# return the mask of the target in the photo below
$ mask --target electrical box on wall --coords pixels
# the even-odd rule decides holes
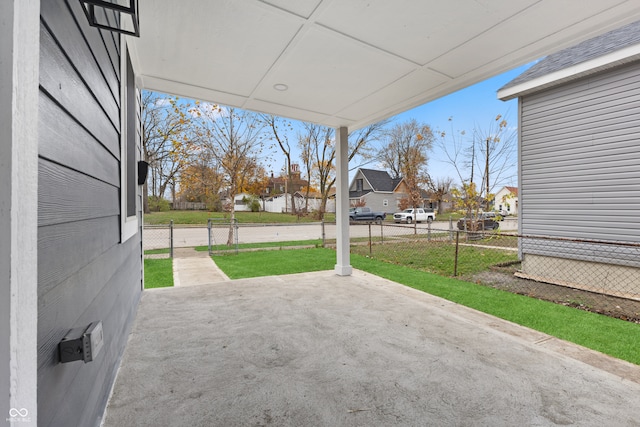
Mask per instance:
[[[82,360],[86,363],[95,360],[104,345],[102,323],[100,321],[91,323],[88,327],[71,329],[64,338],[60,341],[59,346],[60,362],[65,363],[78,360]]]

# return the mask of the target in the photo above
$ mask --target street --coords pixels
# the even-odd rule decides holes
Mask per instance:
[[[322,239],[322,223],[318,223],[251,225],[240,225],[238,232],[238,243],[254,243]],[[185,247],[204,246],[208,245],[207,227],[174,226],[173,232],[174,238],[174,247]],[[143,237],[144,246],[145,250],[169,247],[169,227],[145,226]],[[382,226],[371,223],[371,234],[378,237],[382,231],[382,227],[392,230],[390,234],[413,234],[415,225],[416,229],[425,230],[430,226],[426,223],[418,224],[400,224],[386,223]],[[369,224],[365,223],[360,224],[354,223],[349,226],[350,238],[369,237]],[[213,229],[212,234],[213,243],[226,242],[228,228],[225,227]],[[517,228],[517,219],[510,218],[500,222],[500,230],[507,232],[515,232]],[[332,223],[325,223],[324,230],[326,239],[336,239],[336,226]],[[449,230],[449,221],[436,221],[431,224],[431,229],[444,231]]]

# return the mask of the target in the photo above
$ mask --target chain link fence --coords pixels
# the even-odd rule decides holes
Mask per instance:
[[[496,231],[468,232],[441,227],[423,227],[383,224],[368,224],[370,238],[351,238],[351,252],[445,276],[451,276],[476,283],[628,320],[640,322],[640,244],[620,241],[602,241],[544,236],[527,236]]]
[[[230,252],[234,253],[238,253],[239,246],[238,241],[238,223],[236,219],[214,219],[210,218],[207,223],[208,239],[208,247],[209,255],[217,255],[226,254]]]
[[[172,220],[169,224],[155,225],[145,225],[143,232],[143,250],[145,258],[173,258],[174,240],[173,236],[174,226]]]
[[[417,225],[356,223],[349,225],[351,252],[381,260],[508,291],[633,321],[640,322],[640,243],[602,241],[544,236],[527,236],[497,231],[469,232],[457,229],[449,222]],[[280,242],[287,246],[315,244],[335,248],[336,236],[336,224],[329,222],[271,225],[242,225],[228,219],[209,219],[207,227],[179,229],[180,235],[175,241],[173,224],[145,226],[143,244],[146,258],[172,257],[174,244],[178,246],[198,246],[207,241],[210,255],[237,254],[241,246],[252,246],[250,242]]]

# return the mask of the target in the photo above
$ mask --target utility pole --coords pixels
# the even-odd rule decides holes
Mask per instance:
[[[489,207],[489,145],[490,139],[491,138],[487,137],[486,142],[486,163],[485,167],[486,175],[486,208],[488,211]]]

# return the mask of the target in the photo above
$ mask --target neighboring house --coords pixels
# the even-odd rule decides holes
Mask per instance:
[[[495,196],[494,201],[494,210],[504,215],[518,215],[518,188],[510,186],[505,186],[498,191]]]
[[[242,193],[236,195],[234,199],[235,211],[242,212],[251,212],[250,200],[256,196],[246,193]]]
[[[362,205],[369,207],[375,211],[381,211],[389,213],[393,213],[399,209],[400,200],[408,196],[408,190],[402,178],[393,178],[385,171],[359,168],[357,171],[349,187],[349,198],[351,206]]]
[[[618,241],[640,243],[640,68],[640,22],[636,22],[547,57],[501,89],[497,95],[504,100],[519,97],[519,159],[519,229],[523,235],[549,235],[567,238]],[[640,260],[634,247],[621,247],[615,256],[605,254],[599,245],[576,242],[558,242],[553,250],[526,239],[521,246],[522,274],[537,279],[600,292],[615,294],[611,287],[628,290],[625,295],[640,297]]]
[[[290,183],[287,176],[274,177],[272,173],[268,182],[267,189],[266,187],[264,196],[268,197],[275,195],[300,191],[309,185],[308,180],[301,179],[301,173],[297,164],[291,164],[292,174]]]

